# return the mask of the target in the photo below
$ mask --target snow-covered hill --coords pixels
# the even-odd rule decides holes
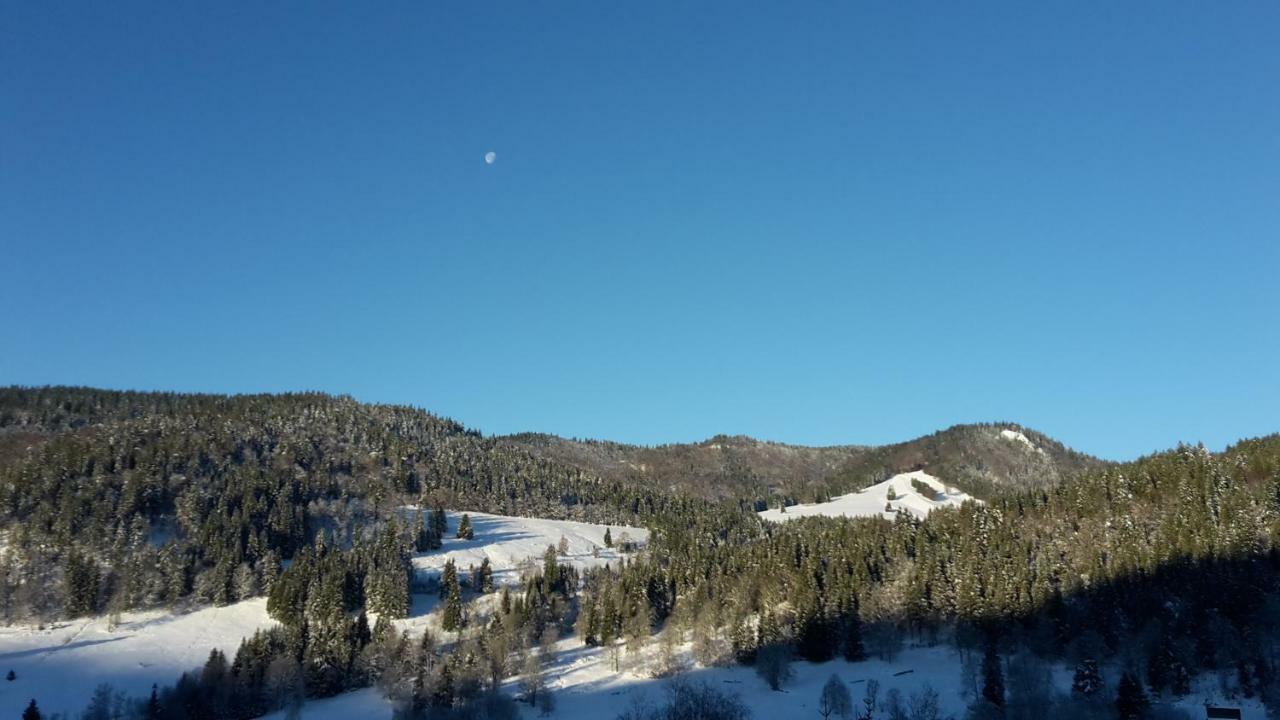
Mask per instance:
[[[904,510],[921,519],[936,509],[947,507],[957,507],[967,500],[980,501],[957,489],[948,487],[939,479],[923,471],[915,471],[898,475],[857,492],[836,497],[829,501],[821,503],[794,505],[786,508],[785,513],[776,508],[760,512],[762,519],[778,522],[810,516],[849,517],[872,517],[879,516],[892,519],[899,510]],[[932,497],[927,497],[916,488],[913,481],[925,484],[933,490]]]
[[[18,717],[30,699],[35,698],[46,715],[60,711],[74,717],[85,708],[97,685],[105,682],[132,697],[148,694],[153,683],[163,686],[174,683],[182,672],[202,666],[212,649],[220,649],[231,659],[243,638],[275,623],[267,614],[265,599],[259,598],[227,606],[206,608],[182,615],[158,611],[123,614],[113,631],[106,617],[59,622],[42,628],[0,625],[0,678],[12,668],[17,677],[13,682],[0,681],[0,717]],[[521,566],[529,558],[539,559],[549,545],[558,545],[562,536],[568,541],[568,554],[560,561],[582,567],[619,561],[617,545],[625,540],[641,543],[647,540],[647,532],[639,528],[469,513],[476,536],[471,541],[453,538],[462,511],[449,513],[449,531],[441,549],[413,557],[414,566],[423,575],[437,574],[448,558],[453,558],[461,571],[489,556],[496,583],[518,583]],[[433,595],[414,595],[412,616],[396,623],[417,633],[423,625],[435,625],[437,600]],[[609,528],[616,549],[605,548],[604,535]],[[350,698],[333,701],[339,706]]]

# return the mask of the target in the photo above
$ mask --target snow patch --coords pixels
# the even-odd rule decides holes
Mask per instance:
[[[449,511],[448,526],[441,549],[418,554],[411,559],[416,573],[420,579],[438,578],[448,560],[453,560],[460,573],[465,575],[471,566],[479,567],[485,558],[489,558],[495,585],[519,585],[523,567],[540,566],[542,557],[548,546],[559,547],[562,536],[567,542],[567,553],[557,561],[581,569],[617,563],[625,555],[620,551],[623,543],[644,544],[648,539],[648,530],[626,526],[610,526],[571,521],[504,516],[477,512]],[[469,540],[454,537],[463,512],[469,516],[475,536]],[[615,547],[607,548],[603,538],[607,529]],[[418,508],[407,508],[415,513]]]
[[[787,507],[785,513],[775,508],[757,513],[763,519],[775,522],[781,522],[800,517],[818,516],[841,517],[884,517],[891,520],[899,510],[904,510],[918,518],[923,518],[936,509],[947,507],[957,507],[967,501],[982,502],[959,490],[947,487],[940,479],[920,470],[896,475],[889,479],[860,491],[836,497],[825,503],[800,504]],[[932,497],[925,497],[913,484],[912,480],[923,483],[935,491]],[[891,488],[895,499],[889,499]]]
[[[1010,429],[1002,429],[999,434],[1001,438],[1012,441],[1021,443],[1031,449],[1040,452],[1044,452],[1021,432]]]
[[[0,700],[0,717],[19,717],[32,697],[36,699],[43,714],[62,713],[75,718],[85,709],[97,684],[106,683],[132,697],[147,696],[153,683],[162,687],[173,684],[182,672],[201,667],[215,647],[232,659],[242,639],[276,623],[267,616],[265,598],[258,598],[223,607],[209,607],[178,616],[162,610],[122,614],[116,629],[110,630],[107,616],[58,622],[41,628],[0,625],[0,673],[15,672],[15,681],[4,682]]]

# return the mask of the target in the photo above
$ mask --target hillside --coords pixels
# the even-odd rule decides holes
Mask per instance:
[[[618,480],[642,480],[657,487],[706,499],[761,498],[780,492],[798,494],[823,492],[828,479],[842,467],[870,449],[856,446],[808,447],[762,441],[743,436],[717,436],[701,442],[670,444],[650,447],[595,440],[572,440],[551,435],[530,433],[504,437],[505,441],[530,450],[542,457],[571,465],[607,478]]]
[[[349,398],[315,394],[225,396],[114,392],[82,388],[0,389],[0,437],[8,439],[0,465],[0,620],[88,615],[109,607],[116,610],[171,604],[188,598],[217,604],[253,596],[279,574],[282,564],[320,539],[343,548],[359,543],[391,523],[408,535],[397,509],[406,504],[463,507],[500,514],[638,524],[640,519],[686,505],[688,501],[633,483],[607,480],[479,435],[456,423],[413,408],[359,403]]]
[[[1047,488],[1086,471],[1104,468],[1110,464],[1073,450],[1043,433],[1012,423],[961,424],[914,440],[874,448],[853,458],[839,469],[829,481],[836,487],[861,488],[884,480],[893,475],[914,470],[923,470],[977,497],[989,498],[1002,490],[1019,490]]]
[[[1079,472],[1104,466],[1105,462],[1072,450],[1048,436],[1012,423],[958,425],[921,438],[884,446],[847,445],[826,447],[807,447],[762,441],[742,436],[717,436],[702,442],[649,447],[594,440],[576,440],[535,433],[507,436],[504,440],[546,458],[615,480],[643,480],[665,490],[716,500],[733,499],[754,501],[772,506],[779,500],[807,503],[866,488],[897,474],[921,469],[973,495],[986,498],[1002,490],[1050,487]]]

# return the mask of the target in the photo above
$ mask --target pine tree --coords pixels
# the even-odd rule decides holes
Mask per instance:
[[[455,561],[451,558],[446,561],[442,572],[439,591],[439,596],[442,600],[448,598],[450,586],[457,584],[457,571]]]
[[[493,573],[489,558],[486,555],[475,574],[473,583],[476,591],[479,593],[485,593],[492,592],[494,588],[492,577]]]
[[[1096,660],[1086,659],[1078,663],[1074,672],[1071,692],[1091,697],[1101,690],[1103,685]]]
[[[457,531],[456,538],[470,540],[474,538],[474,532],[469,515],[464,513],[461,519]]]
[[[354,628],[353,633],[357,649],[362,649],[372,641],[373,635],[369,625],[366,610],[362,608],[358,616],[354,622]]]
[[[611,532],[611,528],[607,527],[603,539],[604,543],[607,548],[613,548],[613,540]]]
[[[843,657],[850,662],[864,661],[866,657],[863,641],[862,624],[856,603],[844,617],[843,632]]]
[[[22,714],[22,720],[42,720],[42,715],[35,699],[31,699],[27,707]]]
[[[447,515],[445,511],[442,507],[438,507],[433,513],[431,519],[431,525],[434,532],[437,537],[443,538],[447,530]]]
[[[847,686],[837,675],[832,674],[822,689],[818,705],[819,714],[824,718],[828,718],[833,714],[841,718],[847,718],[853,711],[852,698]]]
[[[64,592],[66,612],[71,617],[76,617],[95,614],[97,610],[100,581],[100,573],[95,562],[73,549],[68,555],[65,566],[64,583]]]
[[[452,560],[446,565],[445,579],[442,588],[445,603],[441,623],[442,628],[447,631],[459,631],[463,626],[464,622],[461,592]],[[452,568],[453,572],[449,572]]]
[[[1115,703],[1119,720],[1136,720],[1145,716],[1150,704],[1145,692],[1133,673],[1126,671],[1122,675],[1117,688],[1117,697]]]
[[[150,695],[143,710],[143,716],[144,720],[159,720],[161,717],[161,707],[158,696],[157,686],[153,684]]]
[[[985,699],[997,707],[1003,707],[1005,702],[1005,691],[1003,673],[1000,657],[997,652],[995,642],[990,640],[987,645],[982,664],[983,680],[982,694]]]

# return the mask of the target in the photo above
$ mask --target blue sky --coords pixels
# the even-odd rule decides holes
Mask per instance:
[[[847,3],[780,7],[777,3],[314,3],[4,3],[0,37],[0,300],[8,319],[0,352],[0,382],[233,392],[315,389],[426,407],[491,433],[533,430],[645,443],[694,440],[723,432],[808,444],[891,442],[964,421],[1017,420],[1105,458],[1127,458],[1189,440],[1213,446],[1280,429],[1280,45],[1280,5],[1271,2]]]

